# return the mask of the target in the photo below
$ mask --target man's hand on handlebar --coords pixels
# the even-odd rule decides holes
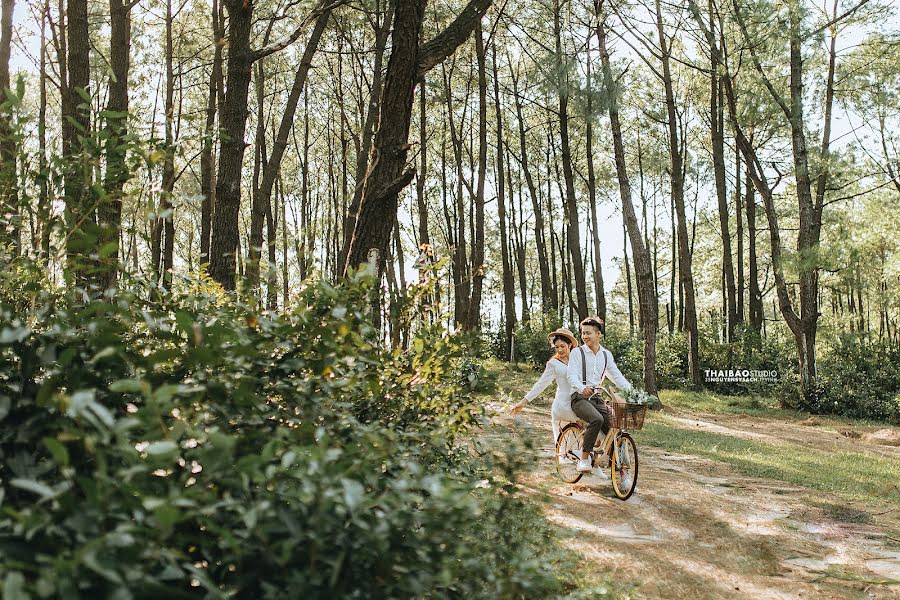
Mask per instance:
[[[595,387],[585,387],[582,391],[582,395],[586,397],[590,397],[591,396],[599,393],[601,389],[599,385]]]

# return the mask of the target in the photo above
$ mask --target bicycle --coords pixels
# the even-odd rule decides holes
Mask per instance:
[[[625,501],[633,494],[637,484],[639,462],[636,444],[633,438],[626,430],[638,430],[642,428],[647,406],[640,404],[629,404],[605,388],[597,387],[591,398],[600,397],[610,409],[610,429],[604,437],[595,444],[594,449],[590,454],[592,466],[596,469],[606,468],[606,459],[610,470],[610,477],[615,495]],[[556,465],[559,476],[567,483],[577,483],[585,473],[577,471],[576,464],[581,455],[585,426],[582,421],[570,422],[561,429],[556,447]]]

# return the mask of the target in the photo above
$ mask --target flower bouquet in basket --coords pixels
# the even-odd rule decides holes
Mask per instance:
[[[622,390],[621,395],[627,404],[644,405],[651,407],[656,405],[660,402],[657,396],[647,393],[646,391],[636,388],[632,388],[629,390]]]

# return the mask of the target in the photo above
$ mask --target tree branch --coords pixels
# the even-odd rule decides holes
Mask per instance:
[[[816,36],[855,13],[856,11],[869,2],[869,0],[861,0],[857,4],[840,15],[829,21],[820,27],[804,36],[804,39],[808,39]]]
[[[765,86],[772,97],[787,117],[788,123],[792,123],[792,111],[782,96],[775,89],[765,72],[756,54],[755,47],[750,39],[745,22],[742,16],[737,0],[733,0],[733,6],[736,18],[743,37],[747,44],[754,66],[759,73]]]
[[[321,15],[332,10],[345,3],[348,0],[323,0],[303,21],[291,34],[259,49],[254,51],[252,57],[253,62],[286,48],[298,39],[307,26],[317,19]]]
[[[416,171],[415,167],[408,167],[400,176],[383,189],[378,191],[374,196],[378,198],[384,198],[398,194],[401,190],[409,184],[416,175]]]
[[[451,24],[431,40],[419,46],[418,51],[419,56],[417,77],[422,77],[431,69],[442,62],[455,51],[458,46],[465,42],[474,29],[476,24],[484,15],[494,0],[470,0],[464,9]]]

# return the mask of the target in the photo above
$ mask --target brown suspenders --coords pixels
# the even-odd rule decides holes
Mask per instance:
[[[577,349],[581,352],[582,360],[582,382],[585,387],[587,387],[586,376],[586,355],[582,345]],[[608,362],[605,351],[604,352],[604,368],[601,372],[601,379],[598,385],[602,382],[603,377],[605,373]]]

